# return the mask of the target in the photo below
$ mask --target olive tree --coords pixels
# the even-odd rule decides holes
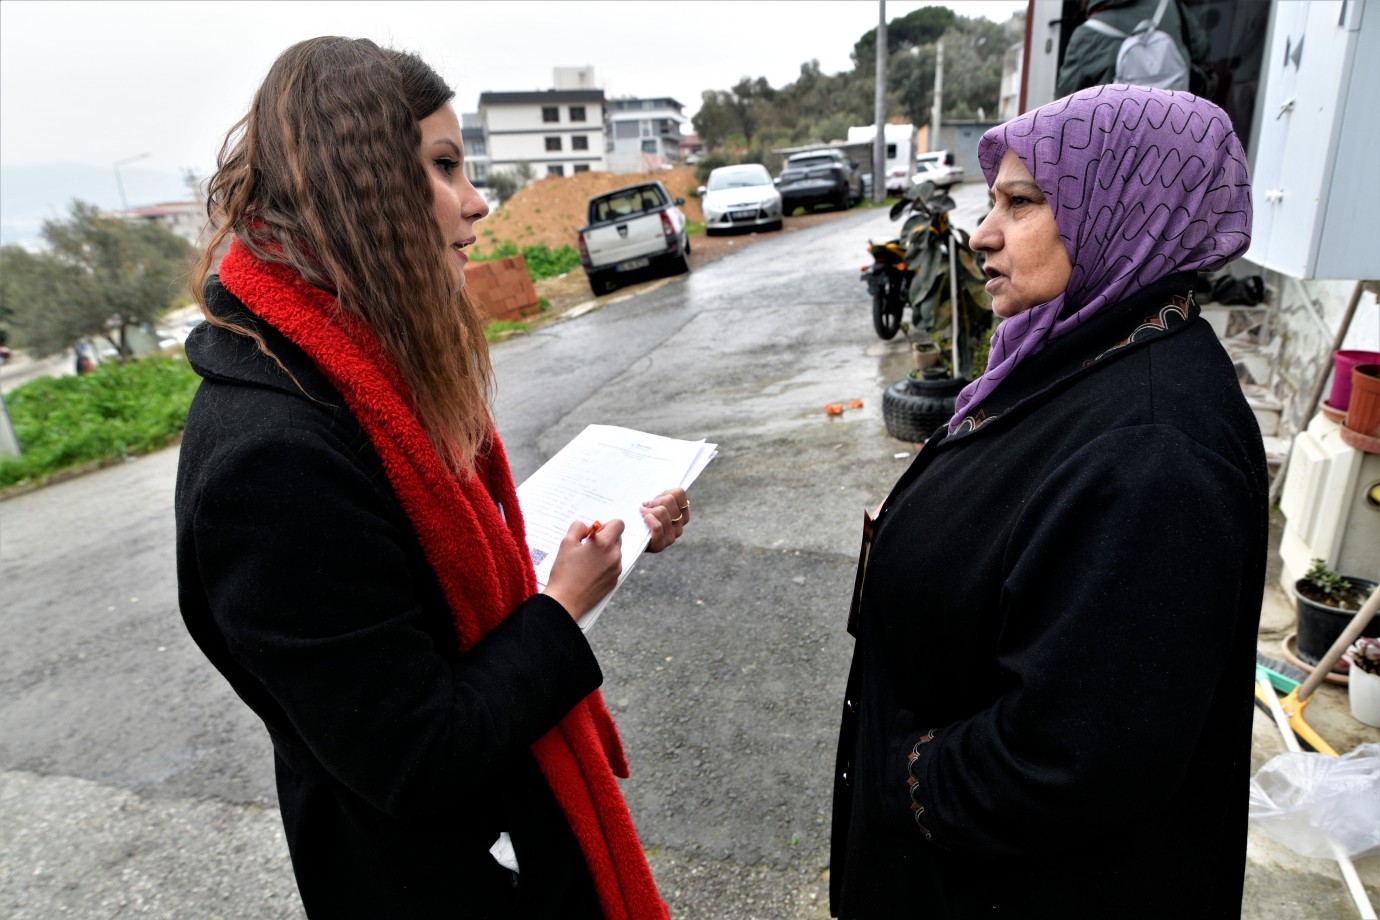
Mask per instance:
[[[148,221],[129,221],[101,213],[94,205],[74,200],[68,220],[46,220],[41,231],[48,248],[35,254],[13,245],[0,249],[0,307],[9,314],[14,343],[36,357],[59,353],[83,338],[105,338],[123,360],[130,355],[128,336],[130,328],[153,323],[185,294],[194,247],[162,226]]]

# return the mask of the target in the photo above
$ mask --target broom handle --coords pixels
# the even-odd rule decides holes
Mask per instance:
[[[1355,614],[1350,622],[1298,689],[1298,698],[1301,702],[1307,700],[1325,678],[1342,655],[1367,627],[1380,607],[1380,585],[1372,593],[1361,609]]]

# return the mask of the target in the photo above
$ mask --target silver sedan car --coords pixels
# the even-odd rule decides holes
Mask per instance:
[[[706,184],[699,189],[706,233],[712,235],[735,229],[760,229],[779,230],[782,226],[782,198],[765,166],[758,164],[741,164],[713,169]]]

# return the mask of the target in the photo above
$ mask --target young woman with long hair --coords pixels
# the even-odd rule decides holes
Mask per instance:
[[[273,745],[280,806],[301,898],[312,917],[661,917],[666,915],[614,777],[628,775],[618,736],[597,690],[603,675],[576,622],[617,584],[623,523],[571,524],[544,593],[538,593],[511,474],[489,412],[492,374],[479,311],[463,290],[467,251],[488,208],[463,173],[463,142],[448,85],[419,58],[364,41],[324,36],[292,46],[274,63],[246,116],[228,135],[207,200],[215,234],[198,268],[205,323],[187,341],[187,357],[203,378],[182,443],[176,502],[180,605],[191,636],[266,726]],[[689,501],[677,487],[643,506],[653,552],[672,544],[689,521]]]

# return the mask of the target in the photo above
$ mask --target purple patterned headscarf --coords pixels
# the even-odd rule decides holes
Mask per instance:
[[[1227,115],[1215,104],[1188,93],[1120,84],[1093,87],[1040,107],[986,132],[978,145],[978,159],[990,186],[1008,149],[1013,150],[1045,194],[1073,266],[1064,294],[1003,321],[994,333],[987,372],[960,392],[949,428],[951,433],[1021,362],[1106,308],[1169,274],[1192,270],[1218,270],[1239,256],[1249,246],[1252,211],[1246,158]]]

